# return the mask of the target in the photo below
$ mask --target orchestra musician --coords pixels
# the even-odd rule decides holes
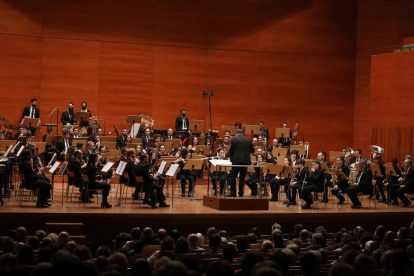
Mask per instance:
[[[303,209],[311,209],[312,200],[312,196],[311,192],[323,192],[324,190],[324,182],[325,180],[324,173],[321,167],[320,162],[319,160],[313,160],[312,163],[311,175],[309,181],[305,181],[305,183],[302,192],[302,196],[306,203],[302,208]]]
[[[278,138],[278,143],[283,145],[283,147],[289,147],[291,143],[292,135],[291,131],[290,130],[289,128],[289,133],[288,137],[283,136]],[[287,123],[283,123],[282,126],[282,128],[287,128]]]
[[[127,142],[128,131],[127,128],[122,128],[122,133],[121,135],[117,137],[116,144],[117,151],[118,150],[122,149],[121,148],[126,146]]]
[[[151,132],[149,128],[146,128],[144,134],[144,136],[142,138],[143,149],[147,149],[149,147],[146,147],[150,145],[148,143],[149,141],[150,138],[151,140],[150,133]]]
[[[223,145],[224,145],[228,146],[231,145],[231,141],[229,136],[224,136],[223,141]]]
[[[166,153],[165,150],[165,146],[164,144],[160,144],[158,148],[157,159],[159,159],[163,156],[170,156],[170,154]]]
[[[97,134],[100,136],[104,136],[102,128],[98,128],[97,130]]]
[[[402,177],[402,173],[398,165],[398,160],[397,158],[393,158],[392,161],[392,166],[397,174],[397,175],[392,174],[389,178],[385,181],[384,186],[387,187],[390,194],[389,195],[389,200],[394,200],[392,201],[398,203],[398,199],[395,197],[395,193],[399,188],[400,184],[399,183],[399,179],[401,175]],[[393,188],[395,184],[396,186],[397,187]],[[389,204],[392,205],[392,203]]]
[[[157,137],[156,135],[154,141],[150,143],[149,148],[153,148],[156,149],[160,143],[161,141],[161,136],[157,135]]]
[[[148,155],[148,164],[150,173],[154,178],[155,179],[155,183],[160,185],[163,187],[164,187],[165,181],[165,177],[152,169],[157,159],[157,155],[155,151],[155,149],[151,150],[150,150],[147,155]]]
[[[370,169],[367,165],[367,160],[365,159],[361,159],[358,163],[359,168],[359,172],[356,178],[356,183],[355,183],[350,187],[346,189],[346,192],[353,204],[350,208],[359,209],[362,207],[357,195],[360,192],[365,195],[371,193],[373,188],[372,183],[372,172]]]
[[[68,108],[66,111],[62,112],[61,119],[62,124],[68,126],[76,124],[75,118],[75,114],[73,110],[74,103],[70,102],[69,101]]]
[[[411,205],[411,201],[406,197],[404,193],[413,193],[414,191],[414,170],[412,167],[412,162],[409,158],[404,161],[404,169],[405,173],[404,176],[403,176],[398,179],[399,183],[391,186],[391,196],[393,200],[393,202],[389,205],[399,205],[398,200],[399,197],[402,203],[403,203],[402,207],[407,207]]]
[[[240,129],[236,129],[236,137],[231,142],[231,147],[229,153],[230,159],[233,165],[251,165],[250,154],[254,154],[254,148],[249,138],[243,136],[243,131]],[[232,167],[230,174],[231,193],[230,193],[229,197],[236,197],[236,177],[240,172],[239,179],[239,196],[243,198],[244,192],[244,182],[247,171],[247,167]]]
[[[83,170],[87,165],[88,164],[83,162],[83,155],[82,151],[78,149],[74,151],[73,157],[70,157],[67,159],[68,163],[68,170],[73,172],[74,174],[74,178],[73,178],[69,176],[68,183],[68,184],[73,185],[75,185],[75,187],[79,188],[79,192],[81,193],[80,199],[82,202],[89,203],[95,203],[89,199],[91,198],[86,198],[86,190],[84,186],[83,188],[83,176],[82,178]]]
[[[73,140],[75,138],[81,138],[80,134],[79,133],[79,127],[77,126],[73,128],[73,134],[71,134],[71,139]]]
[[[269,134],[268,130],[265,125],[263,121],[260,121],[259,124],[259,132],[260,136],[265,137],[266,137],[266,141],[269,141]]]
[[[306,158],[308,154],[306,150],[305,153],[305,155],[298,155],[298,158],[303,159],[305,159]],[[304,142],[301,138],[298,142],[299,147],[300,146],[304,146]]]
[[[349,189],[349,183],[348,179],[350,174],[350,170],[348,166],[344,164],[345,160],[345,156],[337,156],[336,159],[336,165],[337,165],[336,169],[340,170],[344,173],[347,178],[345,178],[337,179],[336,182],[331,190],[331,194],[338,198],[339,202],[337,203],[342,205],[345,200],[344,196],[339,192],[345,192],[348,187]]]
[[[268,152],[272,152],[274,148],[278,148],[278,141],[277,139],[273,139],[272,142],[272,146],[268,148]]]
[[[101,137],[97,134],[96,133],[93,137],[92,141],[95,142],[95,150],[93,151],[96,151],[96,153],[101,145],[100,138]]]
[[[253,137],[252,140],[252,142],[251,142],[253,146],[253,147],[257,147],[258,145],[258,138],[257,137]]]
[[[173,135],[173,130],[174,129],[170,128],[167,130],[167,134],[164,138],[164,143],[165,141],[165,140],[170,139],[175,139],[175,137]]]
[[[192,140],[191,145],[188,146],[188,148],[189,152],[193,154],[197,154],[197,148],[198,142],[198,138],[194,136],[193,138],[192,136]]]
[[[324,195],[322,200],[319,202],[328,203],[328,196],[327,198],[328,191],[328,187],[334,188],[331,180],[332,178],[331,174],[325,172],[324,177],[325,175],[326,182]],[[329,170],[331,169],[331,165],[329,161],[327,160],[326,159],[326,152],[324,151],[320,151],[317,156],[317,158],[320,162],[324,162],[327,166]]]
[[[42,141],[45,142],[46,142],[46,137],[49,135],[53,135],[53,128],[51,126],[47,126],[47,132],[44,136],[43,134]]]
[[[236,121],[235,126],[236,131],[238,129],[242,130],[242,123],[241,122],[237,122]]]
[[[40,118],[40,112],[39,108],[36,107],[37,103],[37,99],[33,98],[32,100],[31,98],[31,105],[24,108],[23,114],[22,115],[22,119],[26,117],[31,118]],[[35,135],[36,127],[31,127],[31,131],[33,136]]]
[[[373,179],[376,180],[375,186],[376,185],[377,186],[376,197],[377,200],[379,196],[378,193],[381,195],[382,199],[378,201],[383,203],[387,202],[387,199],[384,192],[384,181],[386,178],[386,172],[383,161],[382,160],[382,156],[380,155],[376,155],[374,159],[374,164],[379,166],[381,173],[382,176],[376,176],[375,174]],[[371,194],[370,196],[372,199],[373,194]]]
[[[127,182],[124,178],[123,180],[124,184],[130,187],[135,187],[134,194],[133,192],[132,197],[136,200],[140,199],[139,198],[139,193],[142,189],[142,183],[136,181],[135,174],[136,167],[135,163],[136,155],[135,149],[129,147],[126,151],[127,158],[126,158],[125,162],[127,162],[124,172],[128,174],[128,180]]]
[[[141,154],[140,159],[140,163],[136,166],[135,175],[142,176],[143,180],[143,185],[147,201],[143,203],[148,203],[152,208],[156,208],[156,202],[159,202],[159,207],[170,207],[165,201],[166,199],[162,190],[163,188],[162,186],[155,183],[156,178],[152,177],[149,173],[148,160],[148,156],[145,154]],[[157,190],[154,194],[153,190]],[[148,200],[151,199],[151,201]]]
[[[52,187],[50,183],[46,181],[41,179],[42,172],[35,173],[30,162],[33,156],[31,149],[24,149],[21,155],[21,162],[19,166],[19,170],[21,174],[24,174],[25,178],[24,184],[25,188],[33,190],[39,188],[39,193],[37,199],[36,207],[41,208],[46,208],[52,205],[47,202],[50,197],[50,191]]]
[[[352,164],[359,163],[359,162],[362,158],[362,151],[360,149],[356,149],[358,150],[355,150],[355,156],[349,159],[348,164],[348,166],[351,166]]]
[[[251,191],[251,195],[253,196],[257,196],[258,190],[257,183],[264,179],[263,172],[260,167],[255,167],[254,170],[255,171],[252,175],[252,176],[245,180],[245,185],[249,187]],[[263,160],[264,159],[262,154],[257,154],[256,157],[256,164],[259,165]],[[265,189],[265,196],[267,193],[267,189]]]
[[[270,185],[273,201],[278,201],[278,193],[281,185],[282,187],[282,184],[285,188],[286,193],[287,191],[287,187],[286,187],[288,183],[288,179],[279,175],[277,175],[271,180],[270,181]],[[284,166],[292,166],[292,163],[290,157],[284,157],[282,162]],[[286,201],[284,204],[285,204],[288,202]]]
[[[69,138],[70,134],[68,131],[64,130],[63,132],[62,139],[58,140],[57,144],[56,145],[56,153],[58,154],[59,158],[59,160],[63,161],[64,160],[64,156],[67,151],[72,144],[72,142]]]
[[[107,154],[105,158],[103,158],[103,154],[105,154],[109,151],[108,150],[105,145],[100,145],[97,150],[99,156],[100,154],[101,158],[99,161],[99,170],[100,172],[107,163],[109,158],[109,156]],[[108,170],[108,172],[101,172],[102,178],[103,180],[107,180],[107,181],[110,185],[113,173],[113,171],[112,170]]]
[[[88,109],[87,108],[87,104],[86,102],[82,102],[81,107],[80,113],[81,112],[88,112],[90,113],[90,117],[89,118],[93,117],[91,116],[93,115],[89,112],[92,112]],[[83,118],[84,121],[79,121],[79,127],[88,127],[89,123],[89,122],[88,118]]]
[[[305,166],[305,161],[302,159],[298,159],[296,163],[297,168],[296,172],[295,177],[293,180],[292,178],[290,184],[291,192],[289,188],[288,192],[292,194],[288,197],[290,200],[289,205],[296,205],[296,197],[298,189],[299,191],[299,198],[303,198],[302,195],[302,191],[303,185],[307,175],[308,175],[308,171],[306,167]],[[272,201],[278,201],[276,200],[278,199],[274,200]]]
[[[190,119],[186,118],[186,110],[181,110],[181,116],[177,117],[176,120],[175,125],[176,131],[184,131],[188,130],[189,126],[189,120]]]
[[[220,166],[220,171],[212,171],[210,172],[210,176],[212,187],[214,191],[214,195],[217,195],[217,181],[219,181],[220,185],[220,189],[219,191],[220,195],[223,195],[225,190],[225,184],[228,178],[227,174],[228,173],[224,171],[223,172],[221,167]],[[225,156],[223,148],[219,148],[218,150],[217,148],[217,157],[212,157],[215,159],[219,159],[224,160],[228,159]]]
[[[88,175],[88,184],[89,182],[88,188],[93,189],[102,189],[102,199],[101,208],[111,208],[112,206],[107,200],[109,193],[110,188],[110,184],[104,183],[104,181],[102,180],[98,180],[96,173],[97,173],[97,169],[95,164],[96,164],[98,155],[94,153],[90,153],[89,160],[85,169],[84,175]]]
[[[95,143],[92,141],[88,141],[87,144],[87,149],[85,150],[83,155],[85,160],[89,160],[91,155],[94,153],[95,147]]]
[[[298,159],[299,154],[298,150],[292,150],[290,153],[290,157],[292,161],[292,166],[296,166],[296,162],[297,162],[299,158]]]
[[[25,129],[23,125],[19,125],[19,132],[14,135],[14,141],[15,139],[17,143],[19,141],[19,137],[22,137],[26,135],[24,135],[25,133]]]
[[[185,147],[181,152],[180,159],[179,157],[178,162],[180,170],[177,175],[177,180],[180,180],[181,182],[182,193],[182,197],[185,197],[186,180],[187,181],[189,182],[189,188],[188,195],[190,198],[193,191],[195,183],[194,175],[192,171],[190,170],[184,170],[184,168],[185,164],[188,159],[191,159],[191,154]]]

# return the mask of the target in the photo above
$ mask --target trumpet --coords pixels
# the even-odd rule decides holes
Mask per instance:
[[[309,144],[310,146],[309,142],[305,142],[304,144],[305,148],[305,154],[307,160],[309,157]]]

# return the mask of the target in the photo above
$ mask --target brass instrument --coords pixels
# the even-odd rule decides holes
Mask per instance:
[[[41,173],[42,180],[44,180],[46,178],[43,165],[39,157],[40,156],[35,156],[37,157],[33,158],[33,162],[36,167],[38,173]]]
[[[368,158],[369,163],[370,162],[373,162],[375,158],[378,154],[380,154],[384,152],[384,149],[380,147],[375,145],[371,145],[370,148],[371,152]]]
[[[296,146],[297,142],[297,138],[299,129],[298,124],[295,124],[294,128],[293,129],[292,137],[293,137],[292,139],[296,141],[294,143]]]
[[[310,146],[309,142],[305,142],[304,144],[305,148],[305,156],[307,160],[309,157],[309,144]]]
[[[356,182],[357,171],[355,165],[355,163],[354,163],[349,166],[350,170],[349,179],[348,184],[349,182],[350,186],[354,185]]]

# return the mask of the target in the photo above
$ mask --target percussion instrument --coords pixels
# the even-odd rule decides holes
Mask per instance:
[[[89,128],[92,130],[92,135],[94,135],[98,133],[98,129],[101,128],[99,124],[95,122],[93,122],[89,124],[88,127]]]
[[[19,129],[19,127],[15,125],[9,124],[5,124],[4,127],[8,129],[15,130]]]

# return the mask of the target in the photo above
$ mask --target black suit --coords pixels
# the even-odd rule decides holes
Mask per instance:
[[[348,166],[355,163],[359,162],[361,159],[362,158],[357,159],[357,157],[353,157],[349,159]]]
[[[230,159],[233,165],[251,165],[250,154],[254,153],[254,148],[249,138],[240,135],[231,141],[231,147],[229,153]],[[236,196],[236,178],[238,173],[240,173],[239,180],[239,196],[243,196],[244,192],[244,181],[247,171],[247,167],[233,167],[230,173],[231,196]]]
[[[64,139],[60,139],[60,141],[59,139],[56,145],[56,152],[59,156],[60,155],[62,154],[61,153],[65,152],[65,143]],[[72,140],[69,139],[67,140],[68,144],[68,149],[72,144]],[[64,155],[58,159],[60,160],[64,160],[62,158],[63,156]]]
[[[117,150],[121,150],[122,147],[126,146],[126,144],[127,136],[119,135],[121,136],[118,136],[116,140],[116,144]]]
[[[311,205],[312,201],[312,197],[311,192],[323,192],[324,190],[324,183],[325,179],[323,170],[317,170],[319,171],[312,172],[310,178],[307,185],[303,188],[302,196],[304,200],[305,200],[307,205]]]
[[[344,200],[344,198],[340,193],[340,191],[345,192],[348,187],[349,189],[349,183],[348,179],[344,178],[340,178],[342,179],[338,179],[336,184],[338,187],[338,189],[332,189],[331,191],[332,195],[336,196],[338,199],[343,200]],[[341,165],[341,166],[336,169],[340,170],[344,173],[346,177],[349,177],[350,171],[349,167],[344,164]]]
[[[410,167],[406,172],[404,181],[400,184],[396,184],[392,185],[391,191],[391,195],[392,199],[396,202],[398,201],[397,198],[398,197],[401,199],[402,203],[406,205],[410,202],[404,194],[405,193],[413,193],[414,191],[414,168]],[[401,185],[405,185],[402,188]]]
[[[34,107],[34,113],[33,110],[31,108],[33,107],[31,106],[26,106],[22,115],[22,118],[26,117],[35,118],[40,118],[40,112],[38,108],[36,107]],[[36,127],[37,126],[32,126],[31,131],[33,136],[35,135]]]
[[[25,178],[25,188],[28,189],[34,190],[39,187],[40,193],[37,203],[39,205],[46,203],[47,203],[47,201],[50,197],[50,191],[52,187],[50,183],[46,180],[42,180],[33,170],[30,163],[27,161],[23,161],[19,166],[20,173],[24,174]]]
[[[61,118],[61,121],[65,126],[68,122],[71,125],[77,124],[76,123],[75,119],[74,121],[75,115],[75,114],[73,110],[69,110],[62,112]]]
[[[85,196],[86,196],[84,187],[83,186],[83,182],[84,184],[82,173],[83,175],[83,169],[82,171],[81,165],[78,159],[76,158],[70,158],[66,161],[68,161],[68,170],[73,172],[74,174],[74,178],[73,178],[69,176],[68,181],[68,185],[73,185],[78,188],[81,193],[81,199],[85,201]]]
[[[291,187],[292,191],[291,195],[288,197],[292,203],[296,203],[296,195],[298,190],[300,190],[300,194],[299,192],[300,198],[302,198],[302,194],[301,191],[303,184],[304,180],[308,173],[308,171],[306,167],[303,168],[299,170],[299,168],[296,174],[295,173],[295,178],[297,183]],[[289,192],[290,194],[290,190],[289,188]]]
[[[357,196],[357,193],[361,192],[363,194],[370,194],[372,191],[373,186],[372,185],[372,171],[368,168],[370,167],[366,167],[365,169],[359,171],[359,172],[356,178],[357,180],[358,185],[346,189],[346,192],[353,203],[353,205],[357,206],[362,205]]]
[[[189,119],[186,117],[185,117],[180,116],[176,118],[176,119],[175,125],[176,131],[180,131],[189,129]],[[184,119],[186,127],[187,128],[183,129],[183,119]]]
[[[165,197],[162,190],[163,188],[162,186],[155,183],[155,179],[149,174],[149,169],[148,165],[141,162],[136,166],[135,171],[135,175],[140,176],[142,176],[143,180],[143,185],[145,192],[145,200],[147,200],[151,197],[151,202],[155,204],[155,202],[164,203],[165,201]],[[156,189],[156,193],[151,192]]]
[[[89,184],[88,188],[91,189],[102,189],[102,201],[104,204],[107,203],[107,198],[109,194],[110,186],[110,184],[105,183],[101,183],[96,180],[96,176],[97,170],[94,164],[90,163],[86,166],[85,170],[84,175],[87,175]]]
[[[125,168],[124,173],[127,173],[129,179],[127,183],[125,180],[124,184],[126,184],[131,187],[135,187],[135,190],[133,195],[135,199],[138,199],[138,195],[140,190],[141,190],[141,185],[137,185],[141,183],[137,183],[135,175],[136,166],[133,161],[132,159],[128,158],[124,161],[128,162]]]
[[[89,118],[84,118],[82,119],[86,121],[79,121],[79,127],[88,127],[89,123]],[[90,117],[92,117],[92,114],[91,114],[89,109],[86,109],[88,110],[86,111],[90,113]]]
[[[151,139],[150,135],[149,137],[143,136],[142,139],[143,149],[147,149],[147,147],[149,139]]]
[[[376,180],[376,184],[375,184],[377,187],[376,197],[380,196],[377,194],[379,193],[384,201],[386,198],[384,191],[384,181],[386,178],[386,170],[383,164],[383,162],[382,161],[379,165],[380,170],[382,177],[373,175],[374,180]],[[372,193],[371,197],[373,195]]]

